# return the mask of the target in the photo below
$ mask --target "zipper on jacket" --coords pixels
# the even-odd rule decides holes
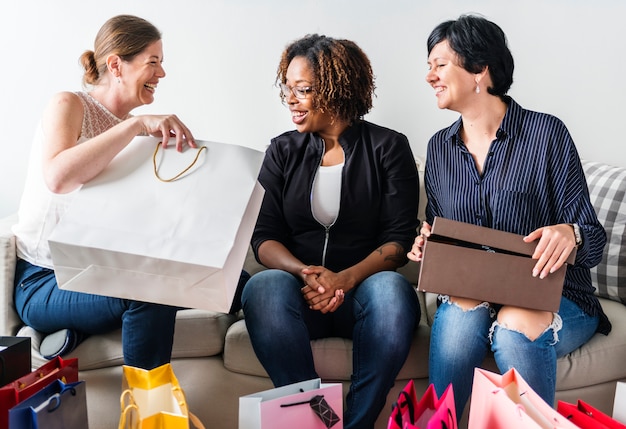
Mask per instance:
[[[327,249],[329,241],[330,229],[336,222],[339,215],[339,211],[336,217],[332,224],[326,225],[319,221],[316,217],[313,210],[313,187],[319,173],[319,167],[321,166],[321,162],[325,153],[325,142],[323,138],[321,139],[323,148],[321,156],[319,160],[317,168],[312,181],[310,185],[310,204],[311,216],[324,228],[325,234],[324,243],[322,251],[322,255],[321,266],[325,267],[325,263],[327,254]],[[344,163],[345,161],[345,152],[344,154]],[[342,172],[342,181],[343,179],[343,170]]]

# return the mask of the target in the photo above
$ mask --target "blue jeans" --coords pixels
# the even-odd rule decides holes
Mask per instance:
[[[554,405],[555,395],[557,358],[564,356],[587,342],[595,334],[600,318],[587,315],[572,300],[562,297],[559,311],[549,328],[536,339],[532,341],[522,333],[508,329],[495,322],[497,313],[495,309],[485,303],[466,311],[447,299],[443,299],[435,315],[431,333],[431,340],[429,360],[429,375],[438,395],[442,394],[447,386],[452,382],[457,412],[459,420],[470,396],[473,379],[474,367],[480,367],[489,349],[493,350],[496,363],[502,374],[514,367],[539,396],[550,405]]]
[[[15,276],[15,304],[17,312],[24,323],[43,333],[48,333],[67,328],[89,335],[100,334],[122,328],[122,337],[124,360],[125,364],[146,369],[154,368],[170,361],[177,308],[169,306],[89,294],[64,290],[58,287],[53,270],[33,265],[18,258]]]
[[[420,310],[415,290],[403,276],[395,272],[386,271],[374,274],[346,294],[344,302],[336,312],[324,314],[309,309],[300,291],[303,283],[291,274],[280,270],[265,270],[252,276],[243,290],[242,302],[246,323],[255,353],[277,387],[305,380],[318,378],[314,365],[310,340],[333,336],[353,339],[353,370],[351,387],[347,396],[344,418],[344,428],[371,429],[385,404],[387,395],[408,354],[414,331],[420,318]]]

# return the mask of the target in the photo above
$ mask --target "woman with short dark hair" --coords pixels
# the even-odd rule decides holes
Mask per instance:
[[[524,235],[527,242],[537,241],[532,276],[544,278],[561,269],[567,269],[559,312],[554,313],[442,295],[432,326],[429,365],[430,379],[439,395],[452,382],[459,419],[470,395],[474,370],[481,365],[488,351],[492,350],[499,369],[504,372],[514,367],[545,401],[553,405],[555,397],[556,360],[581,346],[597,332],[608,334],[610,324],[595,296],[589,269],[600,262],[606,238],[590,201],[584,173],[574,144],[564,124],[557,117],[524,109],[506,94],[513,80],[513,61],[504,32],[495,24],[480,16],[462,16],[457,20],[444,22],[435,28],[428,39],[428,73],[425,80],[434,88],[439,108],[457,111],[462,115],[454,124],[436,133],[428,143],[425,177],[427,198],[426,219],[408,257],[420,262],[425,237],[430,236],[430,225],[436,216]],[[575,246],[577,250],[575,264],[565,267],[564,263]]]

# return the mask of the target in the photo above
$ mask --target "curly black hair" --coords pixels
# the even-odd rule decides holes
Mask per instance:
[[[276,83],[286,83],[286,75],[289,64],[296,57],[305,57],[314,73],[313,90],[313,100],[315,108],[351,123],[361,118],[371,110],[375,87],[373,71],[367,55],[352,41],[343,39],[336,39],[316,34],[310,34],[288,45],[282,54],[277,73]]]

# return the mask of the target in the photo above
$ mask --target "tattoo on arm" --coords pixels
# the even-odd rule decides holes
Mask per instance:
[[[382,255],[384,248],[391,246],[396,250],[393,253],[386,256],[384,261],[391,261],[400,266],[406,263],[407,259],[406,254],[403,247],[399,244],[394,242],[389,242],[391,243],[386,243],[379,247],[375,251]]]

